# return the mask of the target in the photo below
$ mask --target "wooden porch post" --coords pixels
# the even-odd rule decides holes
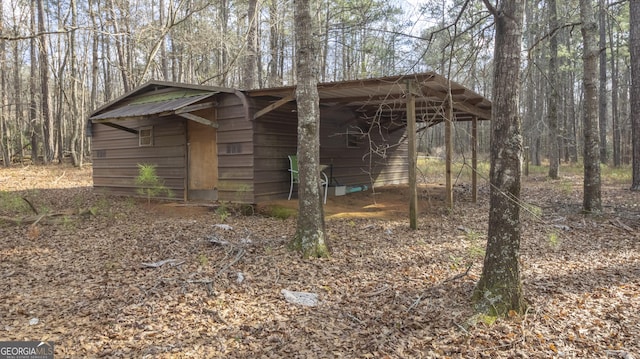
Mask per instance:
[[[445,203],[448,208],[453,209],[453,194],[452,171],[452,130],[453,114],[452,103],[449,99],[445,104],[446,108],[445,129],[445,150],[446,172],[445,176],[446,178],[445,199]]]
[[[417,164],[416,131],[416,118],[415,99],[413,83],[408,80],[407,85],[408,96],[407,101],[407,125],[408,147],[408,163],[410,206],[409,210],[410,220],[410,229],[417,229],[417,176],[416,172]]]
[[[472,121],[472,145],[471,143],[472,151],[472,202],[475,203],[477,202],[477,149],[478,145],[477,134],[477,116],[473,116]]]

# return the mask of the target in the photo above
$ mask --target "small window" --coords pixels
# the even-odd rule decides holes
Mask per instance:
[[[242,144],[238,143],[228,143],[226,147],[226,152],[227,154],[231,154],[242,153]]]
[[[153,127],[149,126],[150,127],[144,127],[140,128],[138,132],[139,136],[139,146],[153,146]]]

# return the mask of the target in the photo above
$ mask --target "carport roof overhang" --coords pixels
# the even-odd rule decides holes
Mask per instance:
[[[378,78],[344,81],[318,84],[318,91],[322,108],[330,107],[349,108],[361,113],[363,118],[386,118],[396,121],[406,120],[407,103],[410,93],[415,97],[416,120],[431,125],[441,122],[446,119],[447,110],[450,103],[454,121],[491,120],[491,103],[488,99],[461,85],[433,72],[417,74]],[[251,97],[267,97],[278,98],[273,103],[255,114],[254,119],[291,101],[295,101],[295,86],[254,90],[246,92]]]

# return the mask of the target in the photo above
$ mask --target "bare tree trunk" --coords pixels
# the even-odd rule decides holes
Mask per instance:
[[[57,145],[55,145],[58,161],[62,162],[64,156],[64,152],[67,148],[66,137],[66,123],[65,119],[68,115],[68,108],[66,108],[64,99],[66,91],[65,82],[70,80],[66,77],[68,63],[70,55],[70,47],[65,48],[64,44],[65,36],[57,36],[57,48],[53,51],[61,55],[60,61],[57,62],[58,68],[51,70],[58,73],[54,78],[54,84],[52,88],[54,91],[52,104],[51,105],[54,109],[52,114],[57,135],[55,140]],[[58,28],[65,28],[65,20],[61,15],[61,2],[57,2],[57,9]],[[73,36],[73,32],[69,32],[66,37],[67,42]],[[75,79],[71,77],[72,82]]]
[[[249,0],[248,7],[247,22],[248,20],[247,37],[246,52],[243,75],[243,86],[246,90],[257,88],[257,53],[258,49],[257,42],[257,29],[258,25],[257,0]]]
[[[568,124],[567,137],[569,157],[572,163],[577,163],[578,159],[578,143],[577,134],[578,132],[576,122],[577,122],[574,84],[575,80],[574,71],[570,70],[566,72],[566,84],[567,92],[566,97],[567,101],[567,110]],[[566,44],[567,48],[571,48],[571,36],[566,36]]]
[[[49,73],[49,65],[47,45],[47,38],[45,34],[46,30],[44,20],[44,13],[43,0],[37,0],[38,26],[38,31],[40,32],[39,41],[39,58],[40,80],[41,104],[41,111],[43,120],[44,152],[44,162],[49,163],[54,159],[55,153],[55,131],[53,118],[50,111]]]
[[[299,211],[296,234],[294,239],[293,246],[301,250],[303,257],[329,257],[329,251],[324,220],[324,213],[320,188],[319,157],[319,129],[320,121],[317,66],[318,62],[317,44],[313,34],[315,25],[311,17],[309,0],[294,0],[294,10],[297,84],[296,93],[298,116],[298,141],[299,187]]]
[[[37,80],[38,62],[33,60],[37,59],[37,44],[35,35],[37,32],[35,2],[31,2],[30,7],[31,12],[30,23],[31,30],[34,35],[30,40],[30,60],[30,74],[29,87],[30,99],[29,114],[31,146],[31,157],[33,164],[38,162],[39,149],[38,148],[39,144],[38,137],[41,132],[41,125],[38,119],[38,108],[36,92],[37,86]]]
[[[117,55],[117,59],[121,76],[122,81],[123,89],[125,93],[129,92],[131,89],[129,78],[130,75],[128,69],[127,52],[126,39],[121,32],[117,10],[114,1],[110,0],[110,13],[112,17],[112,22],[115,33],[117,37],[116,45]]]
[[[273,87],[278,86],[282,84],[282,80],[278,75],[278,61],[280,37],[279,32],[279,21],[277,4],[277,0],[269,0],[269,40],[270,60],[268,64],[268,86]]]
[[[524,142],[528,149],[528,157],[533,159],[534,149],[534,143],[535,111],[534,107],[535,101],[535,87],[533,79],[534,67],[531,62],[527,65],[523,80],[525,84],[523,92],[524,100],[524,107],[523,111],[524,115],[523,120],[524,132]],[[535,33],[532,29],[535,23],[533,16],[533,10],[534,4],[531,2],[525,2],[525,32],[524,40],[526,48],[531,48],[535,41]],[[531,53],[527,54],[531,58],[533,57]]]
[[[523,313],[526,307],[523,296],[519,264],[519,255],[521,231],[520,218],[521,159],[522,151],[521,121],[519,116],[518,99],[520,88],[520,55],[522,39],[522,25],[524,0],[507,0],[499,1],[496,10],[490,5],[489,0],[484,1],[493,14],[496,26],[495,35],[492,122],[490,179],[491,183],[489,223],[487,245],[482,273],[473,295],[473,299],[476,311],[496,316],[507,316],[510,312]]]
[[[70,104],[72,133],[70,144],[70,149],[73,165],[80,168],[82,166],[83,148],[82,134],[83,120],[80,114],[79,107],[82,102],[78,95],[77,66],[78,64],[76,50],[76,36],[75,32],[71,32],[68,37],[70,58],[71,98],[75,100]],[[76,0],[70,0],[69,5],[71,12],[71,26],[76,29],[77,26],[77,8]]]
[[[592,0],[580,0],[580,11],[582,23],[583,51],[583,75],[584,97],[585,104],[583,117],[584,149],[584,186],[583,211],[588,212],[600,212],[602,208],[601,203],[601,189],[598,129],[598,101],[597,76],[598,48],[596,39],[597,27],[595,20]]]
[[[631,190],[640,191],[640,0],[630,0],[630,32],[629,45],[631,60],[631,79],[630,104],[631,112],[630,116],[632,123],[632,155],[633,159],[632,164],[633,170]]]
[[[166,34],[160,41],[160,51],[161,71],[164,81],[170,81],[169,72],[168,60],[166,52]],[[165,23],[165,17],[164,13],[165,9],[164,0],[159,0],[159,18],[160,26],[163,27]]]
[[[102,61],[104,89],[104,102],[109,101],[113,99],[114,95],[113,85],[114,79],[112,78],[110,61],[107,56],[102,56]],[[101,34],[102,41],[102,53],[111,54],[111,42],[110,37],[103,33]]]
[[[96,18],[98,15],[98,9],[94,9],[94,0],[89,0],[90,16],[93,32],[92,39],[91,58],[91,85],[89,106],[92,111],[97,108],[98,83],[99,67],[100,63],[99,56],[100,30]]]
[[[7,68],[6,43],[5,39],[0,39],[0,103],[3,104],[0,108],[0,150],[4,166],[7,167],[11,165],[11,132],[7,122],[7,117],[6,113],[10,107],[3,105],[8,104],[7,81],[6,77],[8,73]],[[3,20],[3,2],[0,0],[0,35],[4,36],[5,34]]]
[[[623,68],[621,75],[622,83],[628,84],[628,86],[622,86],[620,96],[620,126],[621,130],[620,137],[621,135],[620,144],[620,155],[622,164],[632,164],[632,152],[633,120],[630,115],[631,99],[630,93],[632,84],[631,83],[631,66]]]
[[[613,165],[617,167],[621,166],[620,146],[621,146],[620,140],[621,138],[618,101],[618,85],[619,87],[618,78],[619,74],[617,62],[618,56],[618,46],[614,47],[613,30],[611,25],[612,21],[609,21],[610,26],[609,35],[611,56],[610,57],[612,91],[611,92],[611,111],[612,115],[613,147],[612,151],[613,153]]]
[[[598,0],[599,9],[598,13],[599,23],[599,41],[598,45],[599,49],[599,104],[598,108],[600,153],[600,162],[604,164],[608,162],[607,143],[607,98],[606,94],[607,84],[607,80],[606,29],[606,5],[605,0]]]
[[[548,93],[548,111],[549,145],[549,160],[550,164],[548,174],[550,178],[555,179],[559,178],[560,152],[560,142],[562,139],[558,124],[559,123],[558,116],[558,87],[559,83],[557,66],[558,54],[558,32],[557,7],[556,0],[548,0],[549,20],[549,26],[552,32],[557,32],[551,34],[549,41],[550,47],[548,77],[550,90]]]
[[[226,35],[229,31],[229,0],[220,0],[218,3],[219,6],[218,11],[218,23],[222,30],[221,35],[222,37],[221,42],[225,43],[226,39]],[[217,61],[218,72],[222,74],[222,78],[220,82],[220,86],[229,86],[229,82],[228,75],[229,70],[227,68],[229,60],[229,56],[227,48],[223,44],[220,48],[218,56]]]
[[[16,121],[16,131],[18,134],[19,157],[21,162],[25,159],[25,146],[23,133],[30,128],[28,121],[25,126],[25,117],[23,111],[23,98],[21,93],[22,85],[21,87],[22,79],[21,72],[22,66],[19,56],[14,56],[14,68],[13,70],[14,74],[13,79],[13,100],[15,105]],[[18,42],[15,40],[13,50],[15,54],[19,52]]]

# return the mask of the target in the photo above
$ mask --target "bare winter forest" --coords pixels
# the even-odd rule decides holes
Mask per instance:
[[[157,80],[245,89],[274,87],[296,84],[293,9],[291,0],[177,1],[162,0],[90,1],[32,1],[2,0],[0,8],[0,103],[0,150],[4,164],[29,158],[49,163],[68,157],[79,165],[91,151],[85,121],[93,110],[150,80]],[[318,44],[318,81],[326,82],[434,71],[487,97],[491,98],[494,33],[494,18],[481,1],[331,1],[315,3],[313,10]],[[579,161],[584,143],[582,115],[584,99],[580,8],[577,1],[551,2],[526,1],[524,6],[521,107],[524,143],[529,149],[531,161],[539,165],[549,155],[567,162]],[[631,163],[631,62],[629,1],[594,0],[588,3],[593,7],[599,60],[599,136],[602,159],[617,166]],[[423,148],[443,146],[442,129],[437,127],[422,139]],[[480,127],[480,150],[487,152],[489,147],[488,127]],[[460,140],[458,144],[463,151],[468,141]]]
[[[132,0],[0,1],[0,342],[40,340],[55,343],[55,358],[628,358],[640,355],[640,1],[590,0],[311,1],[307,0]],[[371,181],[323,203],[321,189],[355,188],[332,183],[333,157],[349,179]],[[154,190],[166,190],[165,180],[181,191],[181,199],[163,201]],[[298,198],[287,201],[285,191],[296,184]]]

